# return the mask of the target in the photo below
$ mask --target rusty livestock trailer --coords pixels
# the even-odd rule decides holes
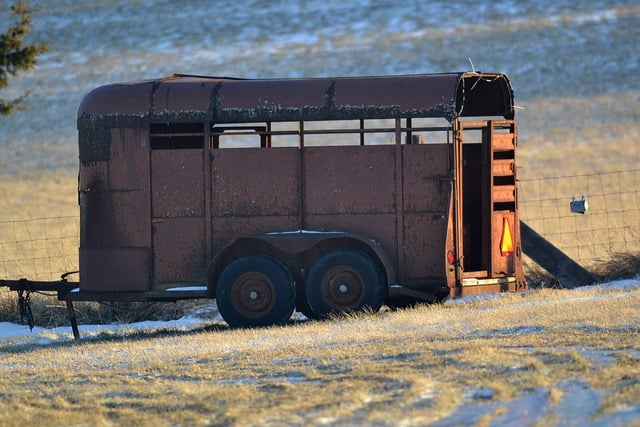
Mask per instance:
[[[77,290],[60,294],[63,300],[168,301],[190,298],[215,298],[223,318],[232,326],[262,326],[287,322],[295,308],[311,318],[323,318],[333,313],[439,301],[447,297],[525,289],[520,238],[516,169],[517,132],[512,89],[506,74],[463,72],[457,73],[393,76],[283,79],[246,79],[185,75],[102,86],[85,95],[78,112],[79,150],[80,278]]]

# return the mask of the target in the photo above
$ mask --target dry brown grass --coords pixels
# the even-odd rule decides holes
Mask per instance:
[[[68,171],[50,171],[46,172],[34,171],[30,174],[20,176],[0,175],[0,199],[4,201],[0,214],[0,222],[58,217],[78,216],[79,212],[77,194],[77,171],[72,170]]]
[[[640,136],[640,95],[636,90],[588,97],[552,97],[521,100],[526,110],[517,113],[522,129],[519,140],[519,176],[523,179],[576,175],[637,169],[640,162],[640,152],[634,149]]]
[[[248,425],[339,424],[425,425],[469,410],[468,417],[480,425],[490,425],[514,409],[506,403],[539,389],[547,409],[538,415],[539,425],[553,425],[554,408],[564,407],[572,397],[570,383],[584,383],[605,396],[594,410],[603,420],[624,406],[637,408],[639,387],[632,379],[640,377],[640,354],[636,343],[640,316],[640,287],[626,289],[595,287],[569,291],[544,289],[521,295],[507,294],[492,298],[472,300],[375,315],[358,315],[325,322],[306,322],[279,328],[248,330],[205,329],[188,333],[102,335],[94,339],[43,346],[15,343],[0,346],[3,356],[0,366],[0,418],[4,425],[38,424],[61,425],[89,423],[93,425],[121,424],[156,425]]]

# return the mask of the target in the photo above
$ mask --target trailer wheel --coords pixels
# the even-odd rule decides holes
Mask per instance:
[[[379,310],[385,299],[385,286],[381,272],[374,261],[364,253],[356,250],[341,249],[332,251],[321,258],[310,269],[306,284],[306,293],[309,306],[315,318],[326,318],[331,314],[358,311],[367,308],[375,312]]]
[[[224,269],[219,279],[216,292],[217,305],[221,315],[228,324],[233,327],[260,327],[283,323],[287,321],[293,312],[295,304],[295,287],[291,274],[283,264],[273,258],[263,255],[247,255],[235,260]]]

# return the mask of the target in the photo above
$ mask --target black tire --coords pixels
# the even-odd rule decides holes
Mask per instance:
[[[301,286],[302,287],[297,287],[297,294],[296,311],[300,312],[309,319],[315,320],[318,319],[314,312],[313,312],[309,306],[308,300],[306,294],[306,288]]]
[[[374,312],[378,311],[386,299],[386,288],[384,279],[376,263],[367,255],[360,251],[348,249],[339,249],[331,252],[320,258],[310,269],[306,283],[306,294],[308,304],[315,318],[326,318],[334,313],[342,313],[360,311],[368,309]]]
[[[264,255],[247,255],[235,260],[224,269],[218,281],[216,292],[217,305],[220,313],[225,321],[232,327],[261,327],[284,323],[290,318],[295,306],[295,287],[291,274],[285,266],[275,259]]]

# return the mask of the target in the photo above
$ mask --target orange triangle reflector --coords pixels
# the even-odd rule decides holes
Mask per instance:
[[[508,256],[513,254],[513,242],[510,228],[508,220],[505,216],[503,219],[503,230],[500,245],[501,256]]]

